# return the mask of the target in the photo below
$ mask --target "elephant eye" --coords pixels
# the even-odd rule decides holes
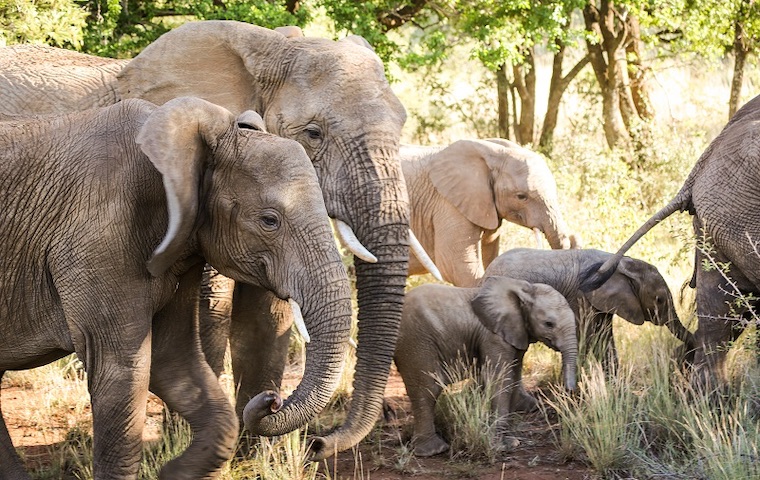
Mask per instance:
[[[260,220],[262,225],[264,229],[269,231],[273,231],[278,229],[280,225],[280,218],[276,213],[272,212],[265,212],[260,216]]]
[[[555,323],[551,321],[547,321],[543,324],[548,328],[553,329],[555,327]]]
[[[528,195],[524,193],[518,193],[515,195],[518,200],[523,201],[527,200],[528,199]]]
[[[322,132],[318,127],[314,126],[310,126],[305,129],[305,132],[310,140],[318,140],[322,139]]]

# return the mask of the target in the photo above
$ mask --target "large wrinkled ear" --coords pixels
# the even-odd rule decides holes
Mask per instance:
[[[159,105],[179,96],[196,96],[221,106],[236,114],[248,109],[261,107],[251,104],[252,99],[260,97],[257,88],[268,81],[263,75],[267,72],[277,70],[255,64],[261,56],[256,55],[258,49],[267,49],[273,52],[285,51],[284,45],[290,40],[281,34],[271,30],[239,22],[189,22],[159,37],[125,66],[117,76],[117,92],[121,98],[142,98]],[[270,55],[269,59],[280,67],[281,60]],[[251,72],[259,70],[262,72],[255,79]]]
[[[166,193],[169,222],[165,236],[146,265],[153,276],[160,276],[174,263],[184,247],[193,229],[198,210],[201,173],[206,159],[216,146],[219,136],[231,126],[234,118],[229,111],[198,98],[182,97],[168,102],[154,111],[140,129],[135,141],[162,175]]]
[[[434,161],[430,163],[429,176],[436,190],[464,216],[472,223],[484,229],[493,230],[499,227],[499,220],[494,198],[492,175],[484,157],[489,153],[483,142],[467,140],[459,140],[437,153]]]
[[[585,294],[593,307],[607,313],[613,313],[633,324],[640,325],[644,323],[646,319],[645,313],[641,307],[640,294],[643,271],[637,261],[628,257],[623,257],[613,275],[597,289]]]
[[[503,277],[487,277],[483,283],[477,295],[472,299],[471,304],[473,311],[485,328],[498,335],[506,342],[519,350],[527,350],[529,343],[529,337],[526,325],[525,313],[532,307],[534,286],[527,282]]]

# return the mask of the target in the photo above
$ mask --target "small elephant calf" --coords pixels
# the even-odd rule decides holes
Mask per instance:
[[[577,343],[574,315],[565,298],[552,287],[504,277],[495,277],[486,280],[481,288],[463,288],[437,284],[424,284],[408,292],[403,309],[401,326],[394,359],[411,401],[414,418],[415,455],[430,456],[446,451],[449,446],[434,430],[434,409],[436,401],[443,388],[439,380],[452,381],[445,378],[444,363],[452,364],[458,357],[477,360],[477,365],[500,365],[503,369],[494,405],[500,418],[523,407],[525,399],[519,384],[523,356],[530,343],[540,341],[562,353],[565,386],[570,390],[575,388]]]

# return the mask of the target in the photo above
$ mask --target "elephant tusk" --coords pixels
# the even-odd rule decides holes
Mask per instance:
[[[428,255],[410,228],[409,233],[409,239],[411,250],[420,262],[436,279],[442,282],[444,281],[438,269]]]
[[[342,221],[334,218],[334,221],[338,235],[342,244],[357,257],[369,263],[377,263],[377,259],[367,248],[362,245],[349,225]]]
[[[353,338],[350,337],[348,340],[348,345],[357,350],[358,346],[356,342]]]
[[[295,325],[299,333],[303,338],[306,344],[310,342],[310,336],[307,330],[301,311],[299,304],[291,298],[289,298],[288,302],[291,308]]]
[[[537,227],[534,227],[533,230],[536,243],[536,248],[538,249],[542,249],[543,247],[542,231]]]

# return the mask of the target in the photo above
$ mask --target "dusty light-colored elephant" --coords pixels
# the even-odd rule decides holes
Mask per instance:
[[[502,277],[494,277],[485,280],[481,288],[465,288],[436,284],[424,284],[408,292],[403,311],[401,327],[394,360],[402,377],[412,404],[414,419],[414,453],[420,456],[431,456],[447,450],[449,446],[434,429],[434,405],[442,390],[441,382],[449,382],[444,364],[453,365],[458,357],[468,360],[476,359],[478,367],[488,364],[503,369],[499,385],[493,390],[499,393],[494,402],[495,409],[501,418],[514,411],[523,409],[520,380],[523,356],[530,343],[540,341],[562,353],[564,384],[569,389],[575,389],[577,342],[573,312],[564,297],[550,286]]]
[[[159,107],[142,100],[125,100],[113,106],[76,113],[0,123],[0,219],[4,233],[0,243],[0,376],[6,371],[33,368],[75,351],[86,367],[92,404],[95,478],[137,478],[148,388],[190,423],[195,436],[185,453],[162,468],[162,478],[212,478],[232,454],[238,435],[238,418],[203,356],[193,321],[204,262],[211,262],[225,275],[266,289],[293,307],[310,337],[303,380],[284,404],[275,392],[263,392],[246,406],[246,424],[260,435],[280,435],[302,426],[324,407],[338,383],[351,322],[350,285],[331,231],[316,175],[301,145],[260,131],[261,117],[249,110],[236,117],[225,109],[196,98],[178,98]],[[28,479],[4,423],[0,420],[0,478]]]
[[[675,212],[688,211],[693,217],[695,235],[700,243],[704,240],[706,247],[698,245],[695,262],[695,274],[691,284],[696,290],[698,326],[695,333],[694,384],[710,389],[726,383],[725,359],[731,342],[736,339],[751,321],[744,317],[749,311],[748,303],[734,301],[741,295],[754,307],[751,297],[760,295],[760,254],[757,246],[760,239],[760,185],[756,180],[760,175],[760,96],[756,96],[737,111],[721,132],[701,155],[680,190],[668,204],[644,223],[618,251],[584,282],[584,288],[593,289],[614,273],[624,254],[650,229]],[[703,268],[706,263],[712,268]]]
[[[355,261],[359,304],[358,356],[351,407],[344,425],[328,436],[312,443],[315,459],[353,446],[371,430],[379,413],[401,315],[408,265],[409,235],[408,198],[397,157],[399,138],[407,114],[386,80],[382,63],[362,38],[349,37],[340,41],[302,37],[294,29],[275,31],[234,21],[204,21],[187,23],[165,34],[130,61],[105,59],[47,47],[17,46],[0,49],[0,115],[76,111],[137,96],[158,104],[181,95],[199,96],[236,113],[249,109],[262,113],[268,132],[300,142],[313,162],[329,215],[336,220],[340,231],[354,237],[346,242],[360,258]],[[240,415],[248,399],[260,391],[280,386],[286,360],[291,320],[287,305],[259,288],[214,276],[206,287],[201,307],[204,350],[218,373],[230,330],[233,369],[238,389],[237,411]],[[259,339],[259,349],[245,349],[252,339]]]
[[[553,249],[579,248],[580,241],[568,228],[562,216],[555,180],[543,157],[515,143],[501,139],[483,140],[459,140],[446,147],[428,147],[401,145],[400,159],[410,198],[412,229],[425,251],[429,253],[444,279],[457,286],[466,287],[475,286],[487,267],[499,254],[499,225],[505,220],[544,234]],[[414,256],[410,256],[410,274],[426,273],[427,269]]]

